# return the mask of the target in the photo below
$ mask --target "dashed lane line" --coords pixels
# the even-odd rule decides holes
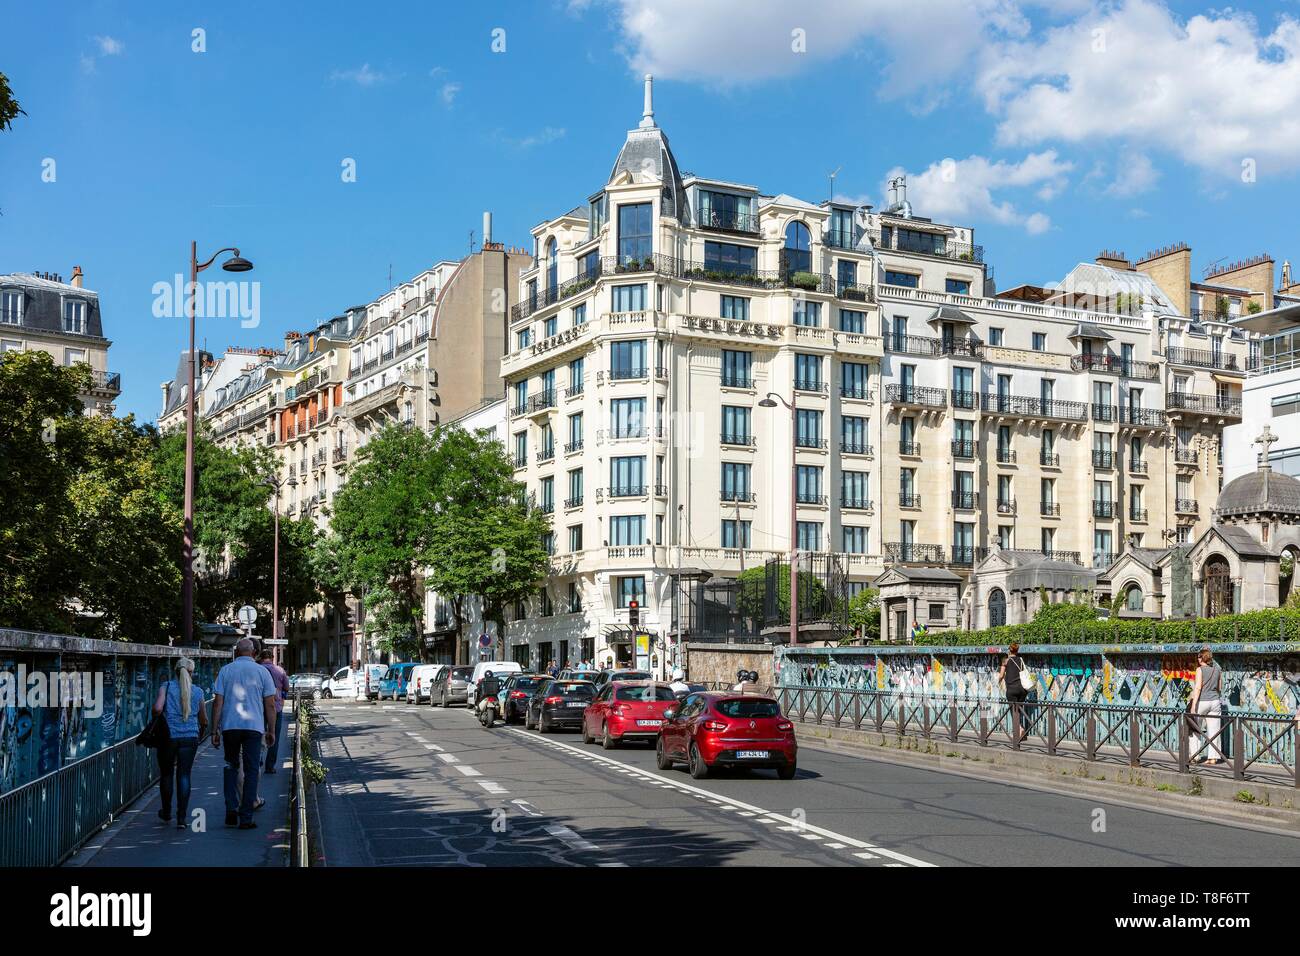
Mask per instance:
[[[500,795],[508,793],[507,789],[498,783],[490,781],[478,780],[476,783],[488,793],[494,795]]]
[[[770,821],[790,826],[796,826],[800,831],[813,834],[893,860],[899,865],[908,865],[918,867],[933,867],[937,865],[920,859],[866,842],[834,831],[801,821],[737,800],[732,800],[734,805],[764,816]],[[674,783],[679,790],[707,800],[714,796],[711,792],[668,779],[656,773],[645,772],[647,779],[669,783]],[[585,752],[574,746],[545,738],[512,726],[511,731],[523,737],[580,755]],[[614,767],[626,767],[621,762],[596,754],[588,754],[595,759]]]
[[[584,839],[571,829],[561,825],[546,826],[545,831],[559,839],[573,849],[591,852],[600,850],[597,846]]]
[[[481,776],[481,772],[471,766],[462,764],[456,764],[455,769],[463,775],[467,777],[474,777]]]

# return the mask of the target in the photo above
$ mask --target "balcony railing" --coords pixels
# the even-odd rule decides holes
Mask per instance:
[[[951,447],[953,456],[957,458],[971,459],[977,456],[978,450],[978,442],[970,440],[952,440]]]
[[[887,228],[878,235],[872,232],[871,239],[877,250],[885,249],[971,263],[983,263],[983,246],[955,242],[942,237],[929,241],[915,239],[892,228]]]
[[[1014,500],[999,500],[996,505],[997,513],[1001,515],[1016,515],[1016,504]]]
[[[612,486],[607,489],[607,496],[610,498],[617,498],[640,497],[646,496],[648,492],[648,486],[644,484],[632,485]]]
[[[1144,523],[1148,521],[1148,509],[1130,507],[1128,514],[1130,520],[1134,522]]]
[[[1217,396],[1201,395],[1182,392],[1172,392],[1168,394],[1167,403],[1169,409],[1192,411],[1204,414],[1235,418],[1242,418],[1242,404],[1241,400],[1224,399]]]
[[[1076,371],[1106,372],[1129,378],[1153,381],[1159,379],[1159,365],[1151,362],[1134,360],[1125,361],[1122,357],[1107,353],[1075,355],[1071,359],[1071,368]]]
[[[1185,465],[1196,466],[1198,463],[1198,452],[1194,449],[1183,447],[1176,447],[1174,453],[1175,462],[1179,465]]]
[[[1115,453],[1110,451],[1094,449],[1092,453],[1093,468],[1108,469],[1114,468]]]
[[[899,451],[900,455],[912,457],[919,457],[921,453],[921,447],[919,443],[915,442],[900,441],[899,446]]]
[[[874,301],[874,290],[872,286],[862,284],[842,282],[836,280],[836,297],[850,301],[864,303]]]
[[[947,394],[946,389],[923,386],[896,384],[886,385],[886,401],[893,404],[915,405],[929,407],[946,407],[947,401]]]
[[[826,495],[813,492],[799,491],[796,494],[796,500],[798,504],[813,505],[826,505],[828,500]]]
[[[612,381],[633,380],[648,379],[650,371],[648,367],[621,367],[619,368],[611,368],[607,374],[608,379]]]
[[[1042,550],[1039,552],[1050,560],[1067,562],[1082,565],[1080,552],[1074,551]]]
[[[1059,503],[1052,501],[1040,501],[1040,515],[1048,517],[1060,517],[1060,507]]]
[[[996,455],[997,464],[1010,465],[1016,464],[1017,459],[1015,450],[1007,448],[998,448]]]
[[[921,495],[907,492],[901,492],[899,496],[899,501],[900,507],[906,508],[917,509],[921,508]]]
[[[852,383],[841,383],[840,392],[841,397],[853,399],[866,400],[870,398],[870,390],[868,386],[864,384]]]
[[[756,501],[756,493],[748,490],[728,489],[723,489],[720,494],[720,500],[724,502],[731,502],[752,503]]]
[[[348,457],[348,450],[346,446],[334,446],[332,453],[332,461],[335,463],[346,461]]]
[[[569,442],[564,445],[564,452],[566,455],[574,453],[583,449],[584,441],[581,439]]]
[[[697,222],[698,228],[710,230],[751,234],[757,234],[759,230],[759,220],[757,216],[752,214],[733,211],[720,211],[715,209],[706,212],[700,209],[697,213]]]
[[[954,491],[952,494],[952,506],[957,509],[966,510],[972,510],[978,507],[979,501],[979,494],[972,492],[964,492]]]
[[[1060,457],[1057,453],[1042,451],[1040,454],[1040,465],[1044,467],[1048,467],[1056,469],[1060,469]]]
[[[591,288],[602,274],[602,268],[598,265],[587,271],[540,292],[511,307],[511,322],[526,318],[541,309]]]
[[[987,556],[987,548],[953,544],[951,550],[951,554],[948,563],[959,566],[971,566]]]
[[[1094,551],[1092,559],[1092,567],[1097,570],[1108,568],[1117,560],[1118,554],[1114,552],[1104,551]]]
[[[1175,511],[1179,514],[1197,514],[1198,510],[1198,502],[1194,499],[1177,498],[1175,502]]]
[[[513,463],[515,469],[520,469],[526,467],[527,463],[527,459],[526,455],[517,455],[514,456]]]
[[[983,411],[987,413],[1018,415],[1027,417],[1069,421],[1082,421],[1087,418],[1088,405],[1081,402],[1028,397],[994,393],[983,393],[981,402]]]
[[[924,337],[890,332],[883,336],[884,351],[893,353],[936,357],[943,356],[964,356],[977,358],[983,355],[983,344],[974,339]]]
[[[1167,361],[1171,364],[1219,370],[1234,371],[1240,371],[1237,355],[1231,353],[1180,347],[1170,347],[1167,351]]]
[[[827,385],[824,381],[818,379],[804,378],[796,378],[794,385],[796,391],[812,393],[826,394],[828,390]]]
[[[950,390],[951,404],[953,408],[972,410],[978,408],[978,394],[972,391]]]
[[[841,497],[841,507],[846,509],[870,511],[873,507],[872,502],[866,497],[848,495]]]
[[[555,456],[555,451],[554,446],[550,446],[538,450],[536,454],[536,459],[538,463],[544,463],[553,460]]]
[[[799,448],[824,450],[828,448],[828,443],[827,439],[801,435],[796,435],[795,440],[795,446]]]
[[[537,395],[530,398],[528,404],[529,411],[533,413],[550,409],[557,407],[557,392],[553,389],[548,389]]]
[[[581,506],[583,502],[583,495],[577,495],[565,499],[564,503],[564,507],[567,511]]]
[[[1105,500],[1093,500],[1093,516],[1097,518],[1106,519],[1113,519],[1115,516],[1115,507],[1113,501]]]
[[[720,434],[720,443],[724,445],[750,447],[755,445],[755,436],[751,434],[732,433],[724,432]]]
[[[730,374],[724,373],[721,377],[721,387],[749,389],[754,387],[752,377],[746,375]]]
[[[1092,417],[1094,421],[1105,422],[1115,422],[1118,416],[1118,407],[1112,404],[1096,403],[1092,403]]]
[[[1132,425],[1156,428],[1164,428],[1167,422],[1167,417],[1165,411],[1158,409],[1149,409],[1130,405],[1121,409],[1121,422]]]
[[[841,440],[840,445],[840,451],[844,454],[849,454],[869,456],[873,455],[873,450],[871,445]]]
[[[575,397],[584,393],[583,383],[579,381],[568,386],[565,390],[565,397],[568,398]]]
[[[121,393],[121,373],[96,370],[91,369],[92,388],[99,391]]]
[[[1147,465],[1144,459],[1130,459],[1128,466],[1129,473],[1134,474],[1147,474]]]
[[[885,542],[884,547],[886,561],[893,562],[909,563],[942,564],[944,560],[944,546],[909,542]]]

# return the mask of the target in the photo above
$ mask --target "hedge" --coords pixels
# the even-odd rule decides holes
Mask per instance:
[[[1006,645],[1012,642],[1023,644],[1148,644],[1300,641],[1300,611],[1285,609],[1267,609],[1237,614],[1191,620],[1099,619],[1062,626],[1037,621],[973,631],[935,630],[916,641],[917,645],[985,646]]]

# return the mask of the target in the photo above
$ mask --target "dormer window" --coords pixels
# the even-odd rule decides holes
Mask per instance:
[[[21,290],[15,289],[1,289],[0,294],[0,323],[16,325],[21,324],[23,301],[23,294]]]
[[[81,300],[71,299],[65,299],[63,303],[63,331],[68,333],[85,334],[86,330],[87,302]]]

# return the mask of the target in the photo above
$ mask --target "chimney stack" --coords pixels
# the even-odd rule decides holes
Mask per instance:
[[[79,288],[83,288],[83,273],[82,268],[78,265],[74,265],[70,283],[74,287]]]
[[[490,211],[485,211],[483,214],[482,225],[483,247],[486,248],[492,241],[492,215]]]
[[[653,76],[647,73],[644,78],[644,96],[643,117],[639,124],[640,128],[655,128],[653,104]]]

